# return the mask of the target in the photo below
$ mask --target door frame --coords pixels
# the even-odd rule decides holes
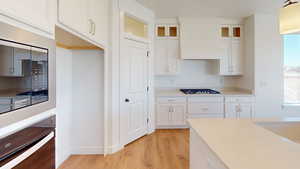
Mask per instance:
[[[150,105],[151,107],[150,101],[150,97],[151,97],[150,93],[150,89],[151,85],[150,81],[152,73],[151,72],[152,70],[150,69],[151,65],[150,57],[152,52],[151,51],[151,41],[149,40],[134,36],[126,34],[125,31],[124,24],[125,26],[125,21],[124,17],[127,16],[131,17],[146,24],[149,28],[149,23],[141,18],[138,17],[127,12],[121,11],[120,14],[120,53],[119,57],[122,57],[122,51],[124,51],[126,41],[131,40],[129,41],[134,41],[141,44],[145,44],[147,47],[148,54],[147,59],[147,78],[146,76],[147,81],[147,85],[149,88],[148,92],[146,94],[146,103],[147,123],[147,131],[146,135],[152,133],[150,123],[150,117],[151,119],[150,110]],[[121,128],[122,128],[121,124],[125,124],[121,122],[122,118],[120,118],[119,126],[120,136],[120,141],[123,147],[127,144],[122,137]],[[123,101],[121,97],[121,82],[120,77],[119,75],[119,80],[120,86],[119,91],[120,89],[119,102],[120,108],[120,113],[122,113],[121,109],[121,105]],[[119,71],[121,71],[121,62],[119,66]],[[148,28],[148,35],[149,35],[151,31],[150,32]]]

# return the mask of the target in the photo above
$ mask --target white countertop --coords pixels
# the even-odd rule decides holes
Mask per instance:
[[[159,97],[177,97],[196,96],[194,97],[201,96],[253,96],[252,92],[251,92],[244,90],[220,90],[221,94],[212,95],[210,94],[193,94],[187,95],[183,93],[178,89],[173,89],[175,90],[156,90],[155,94]]]
[[[190,119],[188,121],[190,125],[208,145],[211,149],[229,169],[300,169],[300,144],[291,141],[255,124],[254,121],[248,120],[220,119]]]

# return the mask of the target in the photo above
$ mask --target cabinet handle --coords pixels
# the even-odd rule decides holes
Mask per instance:
[[[93,32],[93,22],[90,18],[89,20],[89,33],[92,34]]]
[[[202,108],[203,111],[208,111],[208,108]]]
[[[95,35],[96,31],[96,25],[94,21],[92,21],[93,28],[92,26],[93,29],[92,34],[93,35]]]
[[[170,106],[170,112],[174,112],[174,107]]]

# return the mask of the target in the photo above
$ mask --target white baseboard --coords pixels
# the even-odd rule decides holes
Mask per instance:
[[[72,153],[70,154],[75,155],[79,154],[78,155],[84,154],[86,155],[93,154],[97,154],[101,155],[104,154],[104,148],[102,147],[76,147],[78,148],[73,148]]]
[[[56,159],[56,168],[58,169],[71,155],[71,153],[67,153],[69,154],[66,153],[62,155],[64,156],[61,157],[61,159]]]
[[[125,147],[122,145],[114,145],[109,147],[108,146],[107,153],[108,154],[112,154],[117,152],[123,149]]]
[[[188,126],[157,126],[156,129],[187,129],[190,127]]]
[[[150,131],[149,129],[147,134],[149,135],[155,132],[155,129],[151,129]]]
[[[104,154],[104,148],[102,147],[77,147],[72,149],[72,153],[70,154],[75,155],[90,155],[97,154],[101,155]],[[117,152],[123,149],[125,147],[122,145],[116,145],[108,147],[107,152],[108,154],[112,154]]]

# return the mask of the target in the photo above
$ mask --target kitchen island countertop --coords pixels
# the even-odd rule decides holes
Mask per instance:
[[[250,120],[220,119],[190,119],[188,122],[192,129],[207,145],[211,150],[224,164],[229,169],[300,169],[300,164],[299,160],[300,154],[300,144],[296,143],[274,133],[257,125],[254,121]]]

